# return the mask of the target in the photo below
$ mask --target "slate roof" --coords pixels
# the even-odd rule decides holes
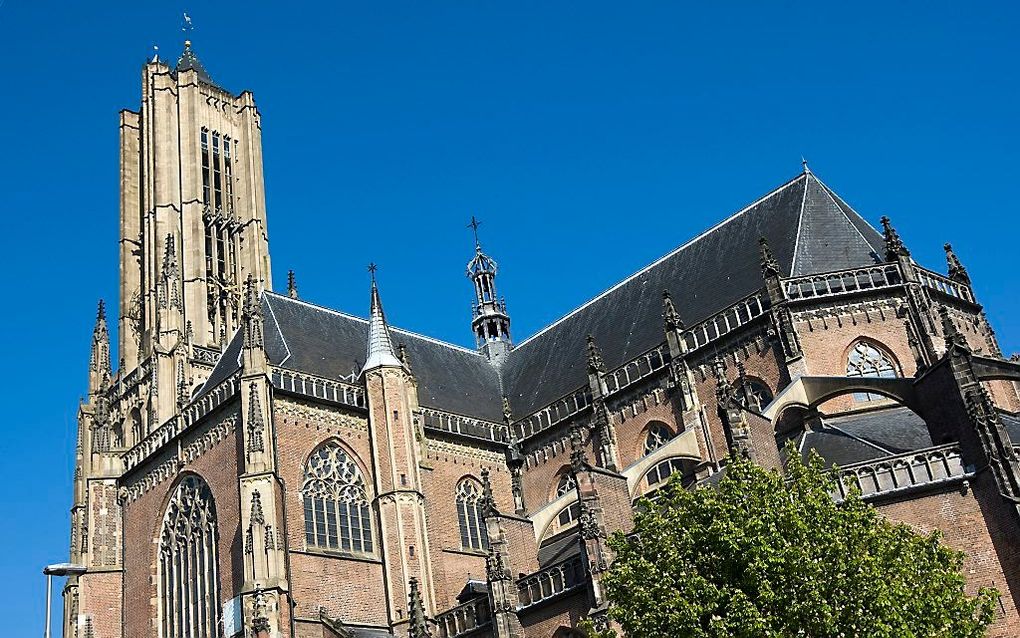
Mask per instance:
[[[765,236],[786,277],[872,265],[880,261],[884,238],[810,172],[805,172],[586,304],[520,344],[501,362],[501,374],[515,416],[528,415],[587,383],[585,338],[592,333],[610,370],[661,344],[665,339],[662,324],[662,291],[668,288],[685,323],[691,327],[763,287],[758,240]]]
[[[692,326],[763,287],[758,239],[766,236],[785,277],[872,265],[882,260],[883,237],[817,178],[806,171],[523,342],[493,365],[475,352],[391,327],[394,343],[405,343],[419,387],[422,406],[496,422],[502,421],[501,396],[507,393],[514,415],[522,418],[587,384],[586,335],[593,334],[610,370],[663,343],[661,292],[668,288],[685,323]],[[328,378],[356,376],[364,364],[368,335],[367,320],[268,292],[263,295],[267,349],[271,364]],[[210,387],[236,370],[241,343],[235,335],[206,387]]]
[[[1000,419],[1010,438],[1013,445],[1020,445],[1020,415],[999,410]]]
[[[184,50],[177,62],[176,71],[191,70],[195,70],[200,81],[213,86],[217,86],[213,81],[210,75],[194,52],[191,47],[190,41],[186,41]]]
[[[830,464],[847,465],[934,446],[928,429],[923,419],[906,407],[893,407],[887,409],[823,418],[824,427],[805,433],[800,442],[800,448],[806,459],[809,450],[814,449]]]
[[[275,366],[331,379],[356,377],[364,364],[368,339],[368,324],[367,320],[266,291],[261,298],[265,321],[265,346],[270,363]],[[484,357],[475,352],[391,327],[393,342],[405,344],[410,364],[419,385],[419,399],[422,406],[494,422],[502,422],[502,405],[497,372]],[[236,333],[204,388],[211,388],[238,369],[241,349],[241,333]]]

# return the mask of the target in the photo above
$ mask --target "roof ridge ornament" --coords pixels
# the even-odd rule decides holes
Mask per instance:
[[[296,284],[296,280],[295,271],[292,269],[288,271],[288,280],[287,287],[288,297],[294,299],[298,299],[298,292]]]
[[[590,373],[599,374],[603,374],[607,371],[601,351],[596,344],[593,334],[588,334],[586,339],[588,356],[587,361]]]
[[[681,331],[685,329],[684,323],[679,313],[676,308],[668,289],[663,291],[663,307],[664,305],[663,315],[666,331],[680,330]]]
[[[808,162],[802,154],[801,164],[802,162],[802,173],[805,175],[811,175],[812,172],[808,165]]]

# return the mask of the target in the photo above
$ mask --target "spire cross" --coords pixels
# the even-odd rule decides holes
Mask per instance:
[[[482,224],[472,214],[471,221],[468,225],[473,231],[476,249],[480,249],[480,243],[478,235],[478,227]]]
[[[376,280],[375,277],[376,270],[377,272],[378,266],[373,262],[368,265],[367,269],[370,274],[371,280],[374,284]]]

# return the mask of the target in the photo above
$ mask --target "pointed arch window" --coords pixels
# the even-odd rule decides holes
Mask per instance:
[[[560,475],[557,485],[556,494],[557,498],[566,494],[576,491],[576,480],[574,476],[569,470]],[[562,510],[558,516],[558,523],[561,527],[568,525],[574,521],[579,517],[580,509],[580,504],[575,502]]]
[[[471,478],[465,478],[457,485],[456,501],[461,540],[461,546],[466,549],[481,550],[488,546],[487,532],[481,505],[483,492],[479,482]]]
[[[653,421],[648,425],[643,451],[645,456],[664,446],[674,438],[673,434],[667,426],[661,422]]]
[[[891,355],[876,345],[862,340],[855,343],[848,354],[846,377],[889,378],[895,378],[899,376]],[[883,398],[881,395],[868,392],[858,392],[853,395],[855,401],[862,402],[879,400]]]
[[[302,490],[304,509],[306,546],[324,549],[360,553],[373,553],[373,542],[369,502],[362,473],[356,464],[337,442],[329,442],[318,448],[306,461]]]
[[[161,532],[159,552],[159,581],[161,613],[161,638],[215,638],[218,634],[220,600],[217,549],[218,531],[213,497],[207,483],[198,476],[189,475],[179,483],[167,507]]]

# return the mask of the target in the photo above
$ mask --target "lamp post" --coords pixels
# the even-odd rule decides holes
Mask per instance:
[[[85,573],[87,567],[71,563],[60,563],[46,566],[43,570],[43,574],[47,576],[46,611],[44,638],[51,638],[51,608],[52,576],[78,576]]]

